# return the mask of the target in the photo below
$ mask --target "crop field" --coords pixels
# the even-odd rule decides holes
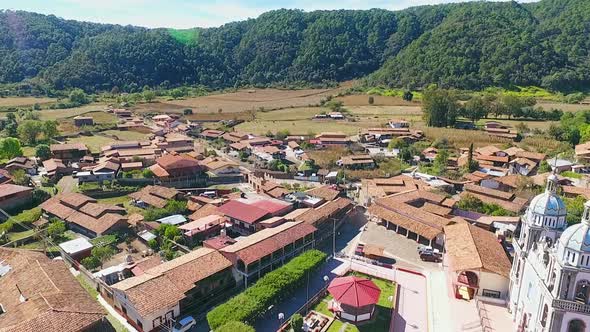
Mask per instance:
[[[35,97],[5,97],[0,99],[0,107],[19,107],[32,106],[35,104],[43,105],[44,104],[55,102],[56,100],[55,98]]]
[[[100,152],[101,147],[108,145],[116,141],[115,139],[98,135],[93,136],[82,136],[71,138],[66,141],[69,143],[84,143],[89,148],[92,153],[96,153]]]
[[[119,140],[124,141],[131,141],[146,140],[148,135],[143,133],[138,132],[129,130],[125,131],[119,130],[107,130],[102,132],[103,135],[115,137]]]
[[[117,117],[111,113],[106,112],[102,111],[90,111],[92,112],[84,113],[84,116],[91,116],[93,119],[95,124],[117,123]]]
[[[411,106],[352,106],[346,108],[348,112],[347,116],[348,120],[313,120],[314,115],[324,111],[328,113],[329,109],[314,107],[292,108],[266,112],[256,112],[256,120],[246,122],[241,124],[236,127],[237,130],[259,134],[266,134],[268,131],[275,132],[282,130],[287,130],[292,134],[299,134],[303,135],[311,133],[318,133],[332,131],[343,132],[350,135],[358,133],[359,128],[382,127],[392,118],[403,118],[409,121],[416,122],[421,121],[421,111],[419,107]]]
[[[138,111],[143,112],[180,112],[186,108],[191,108],[194,113],[219,113],[220,108],[223,113],[229,113],[242,112],[251,110],[266,109],[276,109],[292,107],[300,107],[319,104],[322,99],[339,92],[343,88],[336,88],[334,89],[314,89],[294,90],[262,89],[240,90],[236,92],[219,94],[175,100],[169,100],[146,104],[141,104],[137,106]]]
[[[91,104],[75,108],[63,109],[57,109],[53,110],[49,109],[40,111],[40,118],[43,120],[55,120],[73,117],[91,112],[100,111],[105,108],[105,104]]]

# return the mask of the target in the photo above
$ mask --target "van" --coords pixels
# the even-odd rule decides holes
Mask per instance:
[[[188,316],[181,319],[175,323],[172,331],[175,332],[185,332],[196,326],[196,322],[194,318],[192,316]]]

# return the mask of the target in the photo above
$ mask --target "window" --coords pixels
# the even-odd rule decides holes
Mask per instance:
[[[484,289],[483,288],[482,295],[482,296],[487,297],[494,298],[498,298],[498,300],[501,296],[501,292],[492,290]]]
[[[153,322],[153,327],[156,327],[161,325],[162,324],[162,320],[161,317],[158,317],[154,319]]]
[[[578,319],[573,319],[575,320],[571,320],[568,324],[568,327],[567,332],[584,332],[586,329],[586,325],[583,321]]]
[[[544,328],[546,325],[548,313],[548,306],[549,305],[545,304],[543,310],[541,318],[541,324]]]
[[[141,321],[137,320],[136,322],[137,324],[140,329],[143,329],[143,325],[142,325]]]

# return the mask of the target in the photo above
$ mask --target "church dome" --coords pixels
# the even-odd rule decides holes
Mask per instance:
[[[560,241],[565,248],[573,250],[580,252],[590,252],[590,229],[586,223],[581,223],[570,226],[561,234]]]
[[[566,216],[566,207],[564,202],[558,195],[553,192],[545,191],[545,192],[533,198],[529,206],[529,210],[534,213],[545,216]]]

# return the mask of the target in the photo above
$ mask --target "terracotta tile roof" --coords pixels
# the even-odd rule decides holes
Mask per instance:
[[[270,213],[267,210],[235,200],[232,200],[219,207],[218,211],[229,217],[251,224],[252,224],[262,219]]]
[[[201,132],[201,136],[212,138],[216,138],[220,137],[225,133],[222,131],[215,130],[209,129],[207,129]]]
[[[513,163],[523,166],[528,166],[529,171],[530,170],[536,167],[538,164],[537,162],[527,158],[521,157],[519,157],[510,162]]]
[[[479,161],[483,161],[498,162],[506,163],[509,162],[509,157],[507,156],[484,155],[483,155],[477,155],[473,158]]]
[[[500,183],[512,188],[516,188],[518,186],[518,182],[522,179],[527,178],[524,176],[516,174],[511,174],[513,175],[508,175],[501,177],[496,178],[495,180]]]
[[[322,198],[327,201],[331,201],[335,199],[339,196],[340,192],[340,191],[333,189],[329,186],[323,186],[321,187],[317,187],[313,189],[306,191],[307,194],[311,196]]]
[[[590,188],[577,187],[573,186],[561,186],[563,193],[569,196],[574,196],[581,195],[585,197],[586,199],[590,199]]]
[[[432,204],[433,203],[426,202],[421,208],[430,213],[438,215],[443,217],[451,214],[452,209],[444,206]]]
[[[504,150],[505,153],[512,157],[515,156],[516,156],[517,152],[524,151],[522,148],[516,147],[511,147],[509,148]]]
[[[34,188],[11,184],[0,184],[0,198],[6,197],[7,196],[25,192],[32,192]]]
[[[63,261],[52,261],[42,253],[24,250],[0,248],[0,261],[4,265],[9,265],[11,269],[4,276],[0,277],[0,301],[5,311],[0,317],[0,331],[5,332],[19,331],[30,332],[38,331],[49,332],[60,332],[81,331],[104,318],[107,312],[93,299],[87,293],[69,271]],[[21,294],[28,300],[24,303],[19,300]]]
[[[271,197],[275,198],[279,198],[284,196],[290,193],[291,192],[282,187],[276,187],[269,191],[265,192],[265,193]]]
[[[369,214],[376,216],[379,218],[396,224],[427,239],[433,239],[442,233],[442,228],[436,227],[413,220],[408,217],[387,209],[384,207],[375,204],[370,206],[367,210]]]
[[[256,261],[293,242],[315,232],[316,228],[314,226],[300,222],[288,222],[273,228],[268,228],[260,231],[238,241],[234,244],[221,249],[222,252],[234,255],[243,261],[246,265]]]
[[[484,270],[490,272],[509,278],[511,264],[503,248],[494,234],[490,232],[466,223],[460,223],[445,227],[446,246],[452,270],[458,272],[468,270]]]
[[[227,167],[232,167],[237,168],[239,165],[235,162],[218,158],[212,158],[208,160],[206,159],[201,162],[201,163],[205,168],[211,171],[213,171]]]
[[[347,198],[340,197],[335,200],[330,201],[316,208],[310,209],[306,212],[296,217],[296,220],[304,222],[308,224],[316,225],[335,215],[344,210],[348,209],[352,207],[352,201]]]
[[[494,155],[499,152],[501,152],[501,151],[498,147],[491,145],[487,146],[478,148],[475,150],[476,154],[478,154],[488,156]]]
[[[170,176],[170,174],[163,168],[160,165],[156,164],[149,167],[149,169],[153,172],[155,176],[161,178]]]
[[[276,200],[270,199],[268,200],[259,200],[248,205],[253,206],[261,209],[266,211],[271,214],[283,213],[292,209],[293,204],[280,200]]]
[[[387,195],[418,189],[426,189],[430,186],[422,181],[403,175],[399,175],[394,177],[381,179],[380,178],[374,179],[361,179],[363,191],[371,198],[379,198]]]
[[[195,159],[185,156],[179,155],[175,155],[167,154],[157,159],[156,161],[158,165],[167,171],[178,169],[191,168],[201,168],[199,162]]]
[[[94,203],[88,203],[80,208],[80,211],[84,213],[93,217],[99,217],[108,212],[124,214],[126,211],[124,208],[113,205],[108,204]]]
[[[82,143],[69,143],[65,144],[54,144],[50,145],[50,148],[51,152],[62,151],[76,150],[81,151],[88,151],[88,149],[86,145]]]
[[[524,208],[528,200],[524,198],[516,197],[514,194],[472,185],[465,185],[464,188],[465,189],[460,195],[460,197],[465,197],[466,195],[470,195],[479,199],[486,203],[495,204],[507,210],[512,212],[517,213],[521,212]]]
[[[200,248],[189,253],[167,262],[155,266],[145,271],[140,275],[126,279],[111,286],[116,290],[123,292],[127,297],[129,301],[141,316],[145,317],[163,308],[167,308],[176,304],[185,297],[185,293],[194,288],[197,282],[231,267],[232,263],[217,251],[207,248]]]
[[[72,208],[77,209],[81,207],[83,205],[90,202],[96,202],[96,200],[92,198],[82,194],[78,193],[67,193],[69,194],[65,194],[59,195],[59,198],[62,203]]]
[[[192,214],[188,218],[192,220],[197,220],[201,218],[205,217],[209,215],[216,214],[220,213],[217,206],[216,206],[212,204],[206,204],[198,209]]]
[[[538,153],[526,151],[523,150],[521,151],[516,152],[516,157],[520,158],[524,158],[536,161],[537,162],[539,162],[545,159],[546,157],[546,155],[542,153]]]
[[[475,193],[484,195],[505,200],[510,200],[514,198],[514,194],[512,193],[502,191],[479,186],[470,184],[466,184],[464,187],[464,190],[471,193]]]

